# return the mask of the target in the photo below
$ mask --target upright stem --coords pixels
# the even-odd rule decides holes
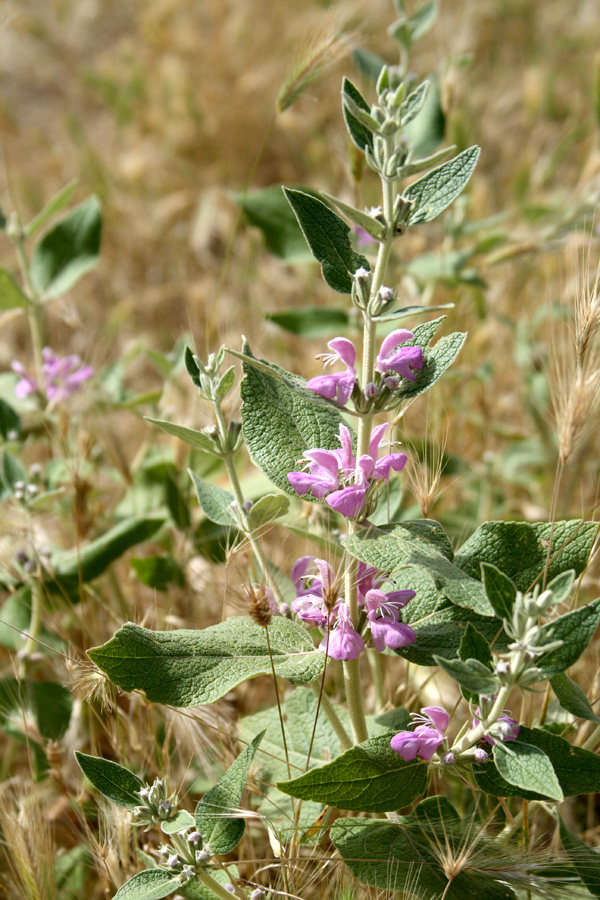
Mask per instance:
[[[321,707],[326,715],[338,738],[343,750],[351,749],[352,745],[352,741],[336,712],[334,707],[325,691],[321,691],[318,683],[312,682],[310,686],[315,694],[321,699]]]
[[[360,674],[360,660],[356,659],[343,662],[344,681],[347,704],[355,743],[360,743],[368,738],[363,701],[363,687]],[[375,363],[376,325],[368,309],[363,309],[362,381],[363,387],[373,380]],[[346,562],[345,579],[345,597],[354,627],[358,625],[358,560],[349,557]],[[374,300],[383,284],[395,236],[390,236],[380,243],[375,267],[371,281],[370,301]],[[359,418],[357,442],[357,459],[369,452],[370,439],[372,428],[373,414]],[[383,210],[386,223],[391,227],[393,213],[394,193],[393,183],[382,177]],[[350,521],[348,530],[351,535],[358,530],[357,523]]]
[[[44,331],[43,326],[41,298],[32,283],[29,264],[24,246],[24,238],[21,234],[21,228],[20,223],[17,228],[17,232],[13,237],[13,242],[15,247],[24,285],[31,303],[28,309],[28,320],[31,338],[36,380],[39,388],[43,391],[43,381],[42,368],[43,364],[42,349],[44,345]]]
[[[284,599],[269,567],[257,537],[248,526],[247,519],[244,509],[244,498],[232,455],[228,454],[223,457],[224,463],[235,499],[245,535],[260,566],[263,575],[278,605],[284,604]],[[227,438],[227,428],[220,405],[215,403],[214,408],[220,432],[224,442]]]

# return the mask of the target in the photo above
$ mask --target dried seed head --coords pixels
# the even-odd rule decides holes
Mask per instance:
[[[258,584],[251,584],[245,588],[247,599],[249,615],[260,626],[266,628],[271,621],[273,613],[271,605],[272,599],[270,590],[265,586]]]

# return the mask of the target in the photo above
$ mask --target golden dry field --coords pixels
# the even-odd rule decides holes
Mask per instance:
[[[392,0],[195,0],[3,0],[0,4],[0,208],[27,224],[62,187],[76,178],[72,205],[96,193],[102,208],[102,242],[98,266],[42,309],[40,341],[61,355],[77,354],[95,373],[68,404],[41,411],[30,398],[18,404],[19,442],[4,432],[0,446],[49,497],[35,508],[16,501],[5,462],[0,487],[0,771],[0,895],[10,900],[98,900],[112,896],[138,870],[156,835],[132,827],[128,811],[108,805],[84,780],[72,754],[76,750],[122,762],[149,779],[165,775],[188,806],[219,778],[237,754],[236,722],[275,701],[273,681],[266,675],[234,688],[214,704],[184,709],[149,703],[141,692],[122,693],[92,665],[85,651],[107,642],[125,620],[154,629],[203,628],[244,612],[256,562],[248,541],[201,516],[186,470],[226,487],[222,464],[151,426],[144,416],[200,429],[212,422],[181,362],[185,342],[203,359],[224,344],[239,351],[243,334],[256,354],[308,379],[322,372],[316,356],[337,332],[328,326],[297,335],[269,317],[307,307],[348,309],[348,299],[331,291],[307,255],[276,253],[247,210],[260,189],[287,184],[327,191],[363,209],[379,202],[376,181],[347,137],[340,105],[340,82],[346,74],[370,97],[375,89],[356,64],[357,47],[397,64],[398,48],[387,31],[395,17]],[[600,440],[600,9],[596,0],[441,0],[437,23],[411,48],[408,67],[418,80],[433,76],[439,89],[439,127],[457,150],[480,144],[481,158],[467,190],[445,214],[395,244],[391,281],[406,304],[449,305],[440,333],[469,332],[465,347],[430,396],[413,401],[394,424],[410,460],[393,501],[402,519],[437,518],[457,547],[485,520],[598,521]],[[250,811],[245,836],[233,856],[241,879],[302,900],[417,896],[353,884],[327,840],[286,857]],[[456,702],[456,685],[437,671],[390,657],[382,690],[387,707]],[[0,399],[14,406],[14,360],[33,372],[34,352],[27,312],[0,301]],[[162,524],[88,580],[80,553],[124,520],[162,515]],[[64,729],[43,728],[43,695],[32,707],[19,686],[27,681],[63,685],[71,699]],[[314,547],[296,531],[271,524],[262,538],[277,575]],[[597,846],[600,829],[596,796],[592,794],[565,802],[562,817],[588,844]],[[597,639],[570,671],[594,706],[600,694]],[[556,824],[543,809],[529,820],[532,854],[559,853]],[[521,721],[558,716],[553,699],[542,693],[512,699]],[[330,522],[322,506],[294,501],[296,524],[323,537]],[[237,468],[246,496],[255,498],[268,490],[267,478],[244,457]],[[0,233],[0,265],[23,287],[18,249],[6,230]],[[599,594],[600,570],[594,554],[579,586],[586,603]],[[54,566],[71,551],[73,584],[50,582]],[[588,749],[595,723],[579,721],[569,740]],[[151,580],[143,560],[169,560],[164,583]],[[258,779],[245,796],[244,808],[256,810],[264,786]],[[234,391],[223,405],[229,418],[240,412]],[[527,824],[527,811],[515,802],[511,814]],[[407,321],[409,328],[440,313]],[[31,639],[31,609],[39,613]]]

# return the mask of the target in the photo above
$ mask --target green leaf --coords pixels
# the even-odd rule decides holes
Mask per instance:
[[[17,284],[9,272],[5,268],[0,268],[0,311],[3,311],[17,308],[26,309],[32,305],[32,302]]]
[[[78,183],[77,179],[73,179],[56,193],[37,215],[29,222],[25,228],[25,234],[27,239],[31,238],[52,216],[57,214],[67,207]]]
[[[284,187],[283,191],[294,212],[313,255],[321,265],[324,280],[336,291],[349,294],[352,288],[352,275],[360,267],[370,270],[370,265],[367,259],[353,251],[349,239],[350,229],[342,219],[320,200],[301,191],[290,189]]]
[[[28,483],[28,475],[21,463],[14,455],[5,449],[2,454],[2,460],[0,472],[0,478],[7,492],[12,494],[16,489],[16,485],[20,482]]]
[[[430,81],[425,81],[408,95],[400,107],[400,114],[401,124],[404,126],[410,123],[418,114],[421,110],[426,99],[430,85]]]
[[[100,202],[96,196],[92,196],[77,206],[48,231],[35,247],[32,255],[30,274],[34,288],[46,298],[56,297],[68,291],[81,277],[94,268],[98,260],[100,247],[102,223]]]
[[[124,624],[105,645],[88,651],[90,658],[123,690],[143,689],[149,701],[182,707],[204,704],[218,699],[246,679],[271,672],[271,661],[264,628],[255,624],[249,617],[233,617],[217,625],[201,630],[152,631],[130,623]],[[325,655],[315,649],[308,633],[297,623],[277,616],[273,618],[269,628],[270,645],[276,673],[296,685],[310,683],[322,673]]]
[[[516,900],[513,891],[501,882],[479,870],[476,875],[467,870],[458,873],[449,884],[440,862],[439,847],[457,857],[464,849],[465,835],[472,833],[473,819],[461,821],[451,804],[444,797],[431,797],[419,803],[413,815],[400,818],[399,823],[368,819],[337,819],[330,829],[331,839],[352,874],[362,882],[385,891],[393,890],[423,900],[442,897],[459,900]]]
[[[385,234],[385,228],[381,223],[367,212],[356,208],[348,204],[336,197],[322,190],[319,195],[329,204],[334,206],[345,216],[356,225],[366,231],[369,235],[377,240],[381,240]]]
[[[318,337],[332,333],[336,335],[347,330],[349,323],[348,313],[344,310],[325,307],[304,307],[299,309],[280,311],[266,314],[266,318],[284,330],[301,337]]]
[[[386,65],[386,61],[378,55],[361,47],[356,47],[352,52],[352,58],[354,63],[361,74],[371,82],[376,83],[382,68]]]
[[[366,147],[373,150],[373,135],[350,111],[344,102],[342,106],[344,118],[349,134],[354,144],[364,153]],[[348,78],[344,77],[342,85],[342,98],[347,95],[362,109],[369,114],[370,107],[358,89]]]
[[[511,620],[513,609],[517,593],[517,589],[512,580],[491,563],[481,563],[481,573],[484,590],[488,599],[499,618]]]
[[[49,681],[37,681],[29,683],[27,690],[30,706],[35,718],[39,733],[46,740],[59,741],[64,735],[70,723],[73,705],[71,693],[67,688],[57,682]]]
[[[421,760],[406,762],[390,748],[390,741],[395,732],[369,739],[347,751],[330,763],[310,771],[296,779],[278,784],[280,790],[302,800],[312,800],[328,804],[338,808],[356,811],[383,812],[397,809],[406,806],[425,791],[427,782],[427,767]]]
[[[221,525],[240,526],[234,510],[235,499],[232,493],[202,479],[191,470],[188,471],[193,483],[201,507],[204,513],[211,521]]]
[[[138,873],[121,887],[114,896],[113,900],[160,900],[179,890],[182,884],[181,879],[170,872],[159,868],[153,868]]]
[[[561,789],[565,797],[600,791],[600,757],[594,753],[572,745],[564,739],[541,729],[530,729],[521,725],[517,740],[503,746],[514,746],[518,743],[532,745],[542,751],[549,758]],[[527,799],[546,799],[546,795],[530,789],[515,786],[504,779],[491,760],[474,769],[475,778],[478,785],[483,791],[496,797],[518,796]]]
[[[165,834],[174,834],[189,827],[195,827],[195,819],[190,813],[185,810],[179,810],[169,819],[161,823],[161,831]]]
[[[419,887],[418,898],[442,897],[447,881],[432,852],[423,839],[416,844],[413,834],[402,824],[370,819],[342,819],[337,819],[330,829],[331,840],[345,862],[351,874],[362,882],[387,891],[391,886],[402,895],[405,888],[413,893],[415,885]]]
[[[468,659],[465,663],[461,660],[447,660],[434,655],[435,662],[442,668],[463,687],[474,694],[492,696],[496,694],[498,689],[498,682],[487,666],[475,659]]]
[[[216,386],[214,395],[217,402],[221,403],[227,394],[235,384],[236,371],[234,366],[230,366],[219,379]]]
[[[5,440],[9,440],[9,435],[14,433],[19,437],[22,431],[20,418],[12,406],[4,400],[0,399],[0,436]]]
[[[344,539],[343,544],[350,554],[362,561],[378,568],[382,571],[394,574],[396,570],[410,567],[427,572],[443,595],[453,603],[473,610],[483,616],[492,616],[494,612],[485,595],[481,583],[472,578],[447,559],[433,542],[424,539],[422,535],[410,530],[410,521],[379,527],[366,528],[355,534]]]
[[[166,433],[176,437],[197,449],[216,455],[216,445],[212,438],[204,432],[191,429],[167,421],[144,417],[150,423],[156,426]]]
[[[302,380],[273,365],[274,374],[282,376],[282,381],[244,361],[244,377],[241,384],[242,408],[242,418],[246,443],[252,460],[277,487],[285,493],[297,496],[287,477],[288,472],[296,471],[306,451],[312,448],[336,449],[340,446],[338,434],[342,418],[335,408],[315,402],[315,395],[303,386]],[[243,349],[245,354],[253,359],[249,346],[245,343]],[[294,380],[294,390],[287,385]],[[305,499],[312,500],[311,495],[305,495]]]
[[[559,816],[560,837],[563,847],[576,871],[587,888],[595,897],[600,897],[600,854],[582,841],[567,826]]]
[[[409,225],[421,224],[432,220],[449,206],[462,191],[472,175],[478,159],[480,151],[479,146],[474,146],[462,152],[455,157],[432,170],[422,178],[411,184],[403,193],[403,199],[413,204],[409,220]]]
[[[551,562],[548,573],[549,580],[572,568],[578,576],[585,569],[598,529],[597,523],[586,523],[578,520],[555,522],[554,529],[550,523],[498,522],[487,522],[480,526],[457,552],[455,562],[466,572],[476,578],[480,577],[481,562],[492,563],[514,582],[518,590],[523,592],[531,588],[544,569],[548,550],[548,543],[552,534]]]
[[[162,592],[169,590],[171,586],[183,587],[185,580],[184,570],[171,555],[154,555],[140,558],[131,558],[130,563],[140,581],[147,586]]]
[[[218,895],[207,886],[197,880],[192,880],[186,885],[178,889],[178,893],[187,900],[213,900]],[[209,875],[223,887],[231,882],[232,876],[234,879],[239,878],[237,867],[228,862],[227,869],[211,869]]]
[[[223,855],[232,851],[243,837],[245,826],[245,818],[227,815],[236,811],[240,804],[243,792],[246,785],[251,763],[266,731],[262,731],[251,742],[240,754],[219,782],[203,796],[196,807],[195,816],[196,825],[203,838],[204,845],[215,855]]]
[[[75,758],[83,773],[96,789],[107,799],[119,806],[129,809],[134,809],[140,805],[139,790],[144,787],[144,782],[126,768],[112,761],[84,754],[79,751],[75,751]]]
[[[562,646],[539,658],[538,665],[544,676],[550,678],[563,672],[576,662],[589,644],[600,622],[600,597],[589,604],[557,618],[541,627],[540,632],[540,644],[552,640],[563,640]]]
[[[23,632],[29,632],[31,620],[31,590],[24,586],[12,593],[0,608],[0,645],[17,651],[21,649],[23,644]],[[51,632],[42,626],[37,636],[42,643],[37,646],[41,653],[47,653],[53,650],[64,653],[66,649],[63,643]]]
[[[243,211],[248,222],[261,230],[267,249],[277,257],[291,263],[313,260],[297,220],[279,185],[274,185],[234,196]],[[305,193],[311,193],[310,189],[302,188]]]
[[[258,809],[259,814],[267,816],[284,840],[288,840],[297,833],[297,828],[304,830],[310,829],[323,810],[324,804],[309,802],[302,803],[298,825],[295,824],[295,811],[290,797],[277,790],[274,783],[288,779],[288,775],[278,707],[272,707],[242,719],[239,728],[240,739],[248,741],[260,730],[266,730],[261,746],[261,751],[255,759],[256,776],[266,797]],[[312,690],[307,688],[298,688],[286,697],[282,708],[288,754],[292,775],[299,775],[305,772],[308,765],[313,768],[330,761],[342,752],[340,741],[324,713],[322,707],[318,710],[318,700]],[[342,708],[333,703],[335,711],[348,731],[350,727],[348,713]],[[308,754],[314,729],[314,740],[309,761]]]
[[[251,530],[255,530],[286,514],[289,510],[290,502],[287,496],[280,494],[267,494],[260,498],[250,509],[248,515],[248,523]]]
[[[93,580],[104,572],[110,564],[134,546],[151,538],[164,523],[164,518],[159,516],[147,516],[138,518],[129,518],[120,523],[83,548],[63,554],[55,559],[54,574],[47,584],[52,590],[67,591],[76,590],[80,581],[87,582]]]
[[[477,660],[486,667],[491,670],[492,666],[492,655],[489,642],[486,639],[475,627],[471,622],[468,622],[459,646],[459,656],[462,661],[470,659]]]
[[[568,677],[564,672],[556,675],[550,679],[550,683],[557,698],[562,708],[566,711],[579,718],[600,724],[600,717],[594,712],[590,703],[585,693],[579,685]]]
[[[496,742],[493,749],[494,762],[500,775],[511,785],[529,791],[533,791],[545,797],[558,801],[562,801],[564,796],[549,758],[545,753],[536,746],[520,742],[513,741],[505,743]]]
[[[436,76],[430,76],[429,81],[429,89],[423,105],[417,117],[404,127],[404,136],[411,150],[411,162],[430,155],[436,150],[444,139],[446,122],[441,100],[441,92],[439,80]]]
[[[576,571],[571,569],[559,574],[546,585],[546,589],[552,590],[554,597],[554,604],[557,606],[567,600],[570,594],[572,586],[576,577]]]
[[[457,332],[441,338],[432,348],[428,346],[444,317],[421,324],[412,330],[415,337],[397,346],[419,346],[423,351],[423,368],[417,372],[414,383],[406,380],[398,394],[403,399],[411,399],[423,393],[433,386],[456,358],[466,339],[466,334]]]

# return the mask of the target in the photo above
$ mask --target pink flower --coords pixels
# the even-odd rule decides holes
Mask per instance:
[[[400,329],[393,332],[383,340],[377,360],[376,367],[377,371],[384,375],[392,370],[411,381],[415,381],[416,373],[411,369],[421,369],[423,365],[423,356],[421,348],[413,346],[398,348],[398,345],[414,338],[414,334],[404,329]]]
[[[383,481],[387,482],[391,471],[400,471],[407,462],[406,454],[399,453],[386,454],[381,459],[377,458],[380,443],[387,426],[383,424],[373,429],[370,441],[369,453],[362,456],[357,461],[353,454],[351,433],[346,426],[340,425],[339,437],[341,449],[337,450],[311,449],[305,455],[308,471],[288,473],[288,479],[294,490],[300,495],[312,492],[314,497],[324,500],[332,508],[348,518],[356,518],[363,508],[368,491],[373,486]]]
[[[395,650],[413,643],[417,637],[414,632],[409,626],[399,622],[399,612],[415,595],[414,591],[408,590],[385,593],[378,589],[372,589],[367,592],[364,603],[374,646],[378,652],[383,652],[386,646]]]
[[[342,337],[337,337],[328,342],[328,346],[333,352],[329,354],[319,354],[318,358],[322,358],[325,366],[330,366],[340,361],[346,365],[346,371],[341,373],[335,373],[316,377],[309,380],[305,386],[326,399],[336,400],[339,405],[344,406],[349,399],[353,391],[357,376],[355,367],[356,349],[351,341]]]
[[[23,365],[17,361],[12,361],[11,366],[12,370],[20,376],[21,376],[15,387],[15,394],[18,399],[22,399],[38,391],[39,389],[37,382],[32,376],[28,375]]]
[[[301,621],[324,628],[327,624],[330,616],[334,616],[338,606],[336,603],[328,614],[327,605],[332,595],[335,578],[331,566],[323,559],[307,557],[299,558],[292,570],[292,577],[298,593],[291,607]],[[310,574],[309,570],[314,565],[318,572],[320,577]]]
[[[421,709],[421,715],[412,713],[411,717],[417,722],[422,722],[412,731],[403,731],[394,736],[391,741],[391,748],[406,761],[414,760],[417,756],[425,760],[430,760],[444,742],[444,733],[449,722],[449,715],[443,708],[433,706]]]
[[[16,361],[11,364],[11,368],[21,377],[15,388],[15,393],[18,398],[23,398],[33,393],[44,392],[48,401],[54,405],[59,404],[76,392],[80,390],[84,382],[93,375],[93,368],[89,366],[82,366],[80,357],[76,355],[61,357],[53,352],[50,348],[46,347],[42,351],[42,374],[44,383],[41,387],[34,378],[28,375],[22,364]]]
[[[339,604],[335,627],[321,641],[319,649],[326,652],[333,659],[345,661],[357,659],[359,654],[365,649],[365,644],[363,639],[353,626],[348,605],[344,602]]]

